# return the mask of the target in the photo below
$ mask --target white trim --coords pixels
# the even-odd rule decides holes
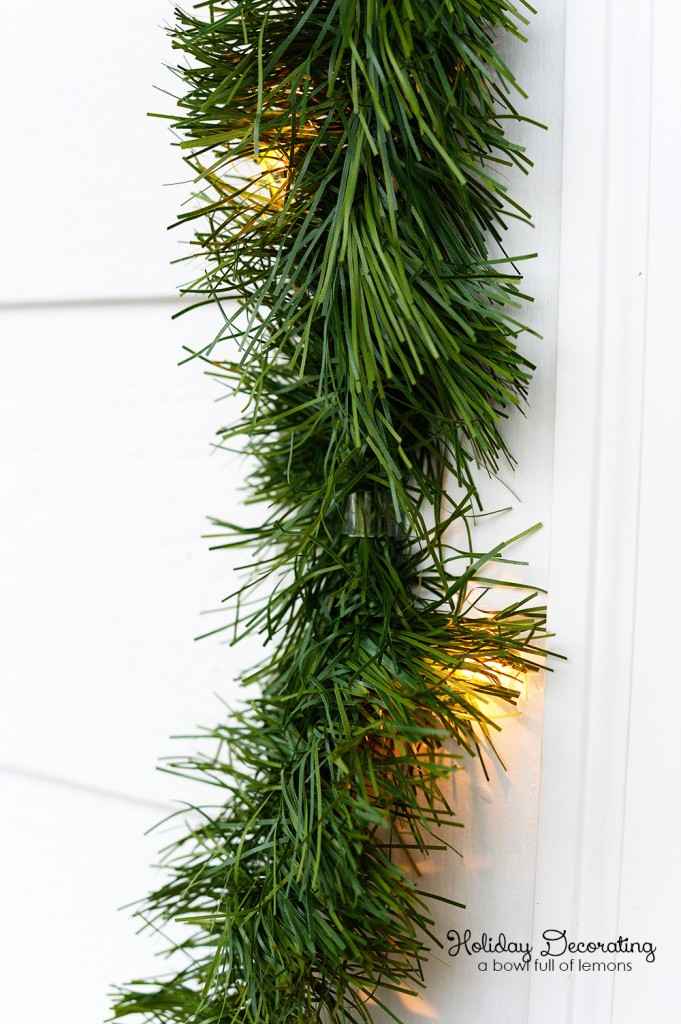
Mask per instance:
[[[635,606],[645,335],[645,262],[647,253],[650,129],[649,117],[653,2],[567,0],[563,182],[554,479],[550,568],[550,623],[569,662],[559,667],[547,685],[536,891],[535,940],[545,928],[565,928],[581,940],[617,938]],[[607,1024],[612,1014],[613,978],[576,972],[532,977],[529,1024]]]

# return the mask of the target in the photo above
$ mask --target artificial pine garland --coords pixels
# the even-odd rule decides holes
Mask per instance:
[[[418,862],[447,842],[445,826],[458,824],[442,787],[465,752],[476,753],[495,725],[484,709],[490,697],[515,704],[517,675],[540,667],[546,614],[527,588],[502,610],[487,608],[496,581],[488,563],[501,561],[505,543],[484,555],[474,551],[469,526],[480,505],[475,476],[512,459],[500,430],[501,420],[525,397],[532,367],[517,349],[520,275],[501,247],[506,218],[528,219],[500,183],[508,166],[527,169],[528,159],[503,133],[504,120],[521,120],[511,101],[517,83],[497,52],[496,41],[525,22],[517,6],[505,0],[224,0],[196,5],[193,15],[177,9],[171,40],[187,59],[177,70],[185,89],[175,124],[201,189],[197,204],[179,220],[195,221],[205,267],[187,290],[198,304],[238,300],[216,339],[195,356],[247,399],[241,421],[222,433],[225,448],[238,436],[252,461],[251,496],[267,508],[262,526],[248,530],[215,520],[221,546],[248,545],[254,550],[255,592],[267,581],[267,597],[236,608],[237,634],[259,631],[274,651],[248,678],[260,693],[212,733],[218,752],[177,762],[176,769],[218,787],[220,807],[206,808],[166,854],[167,882],[146,900],[142,915],[156,927],[178,918],[187,927],[172,945],[174,973],[120,991],[114,1013],[173,1024],[309,1024],[313,1021],[368,1022],[387,990],[415,991],[434,935],[429,894],[419,881]]]

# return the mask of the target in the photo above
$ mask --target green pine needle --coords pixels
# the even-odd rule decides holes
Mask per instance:
[[[520,679],[543,665],[546,613],[536,591],[505,583],[513,601],[500,609],[493,563],[507,561],[505,543],[484,555],[473,550],[469,525],[480,506],[476,478],[513,461],[502,433],[503,420],[524,401],[533,367],[518,350],[524,296],[516,259],[496,258],[509,218],[529,219],[501,184],[507,169],[530,167],[523,150],[504,135],[519,88],[495,47],[497,38],[526,24],[519,7],[504,0],[315,0],[223,0],[177,11],[171,39],[183,58],[176,71],[184,87],[175,126],[196,180],[196,202],[179,220],[194,223],[200,264],[184,291],[193,306],[237,300],[215,340],[189,356],[245,400],[242,417],[219,434],[219,447],[244,449],[251,461],[250,500],[264,507],[262,523],[253,529],[214,519],[211,546],[246,548],[252,576],[235,595],[234,634],[260,633],[271,653],[245,680],[259,689],[244,709],[202,737],[211,754],[171,761],[166,769],[212,786],[218,802],[197,812],[164,855],[166,883],[144,901],[139,915],[155,931],[174,923],[168,975],[119,990],[114,1013],[166,1024],[306,1024],[314,1022],[370,1022],[387,994],[418,989],[429,950],[437,944],[429,895],[420,888],[418,862],[450,843],[448,828],[460,825],[445,793],[463,752],[477,754],[496,728],[494,701],[513,707],[521,693]]]

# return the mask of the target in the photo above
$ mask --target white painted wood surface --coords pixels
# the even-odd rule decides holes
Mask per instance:
[[[679,217],[668,205],[672,170],[679,157],[678,138],[669,126],[678,118],[679,94],[673,48],[679,26],[678,8],[665,0],[595,3],[567,0],[566,88],[554,484],[550,570],[551,620],[568,659],[547,689],[536,902],[536,935],[545,928],[566,929],[575,940],[612,941],[621,936],[659,946],[653,965],[633,956],[631,974],[568,972],[563,976],[533,975],[529,1024],[628,1024],[639,1019],[671,1020],[680,995],[674,933],[680,893],[675,876],[679,838],[677,742],[672,734],[673,625],[680,610],[674,579],[681,565],[674,541],[674,509],[679,497],[679,406],[670,381],[678,381],[678,328],[674,322],[672,283],[678,276],[678,255],[670,249]]]
[[[164,122],[147,118],[148,111],[167,113],[174,101],[154,88],[173,89],[177,80],[162,67],[174,59],[162,27],[173,14],[166,0],[122,0],[114,6],[96,7],[79,0],[62,5],[38,0],[29,9],[19,4],[4,4],[2,15],[0,85],[5,101],[0,112],[0,135],[3,144],[1,212],[4,238],[0,258],[0,302],[7,303],[111,297],[172,296],[174,285],[186,278],[181,268],[167,265],[181,254],[165,227],[174,220],[180,203],[177,190],[162,186],[186,178],[176,152],[169,146]]]
[[[677,72],[676,44],[681,35],[681,9],[670,1],[656,4],[651,57],[651,87],[652,93],[649,233],[648,238],[646,352],[642,397],[641,480],[636,568],[636,591],[627,767],[620,873],[618,930],[652,936],[659,948],[659,964],[646,985],[615,986],[612,1020],[618,1024],[635,1024],[643,1018],[673,1020],[681,1003],[681,981],[678,966],[678,915],[680,908],[678,869],[681,829],[678,792],[681,779],[681,762],[675,708],[678,669],[675,648],[681,608],[675,583],[681,564],[676,536],[678,531],[679,470],[681,466],[681,402],[678,397],[681,366],[678,320],[679,253],[675,242],[680,217],[670,224],[669,199],[676,186],[679,152],[678,136],[669,130],[667,111],[681,111],[681,84]]]
[[[153,770],[159,757],[188,749],[168,736],[210,723],[223,712],[214,694],[236,700],[235,675],[256,653],[191,639],[216,619],[199,616],[228,593],[231,562],[199,540],[209,513],[232,515],[239,509],[238,470],[224,455],[208,456],[214,432],[231,414],[210,400],[220,393],[192,367],[176,368],[182,343],[203,342],[212,327],[209,316],[170,322],[173,287],[185,273],[167,264],[179,251],[164,226],[174,218],[182,190],[161,189],[183,173],[162,125],[145,114],[172,102],[151,89],[169,52],[159,24],[171,14],[165,3],[121,4],[105,18],[81,0],[63,9],[39,0],[31,8],[30,61],[26,55],[25,11],[5,12],[2,79],[18,102],[3,108],[2,223],[0,433],[2,484],[0,503],[1,782],[5,799],[0,970],[7,1018],[93,1024],[105,1016],[109,986],[154,970],[149,944],[114,907],[144,895],[160,837],[141,835],[175,800],[197,798],[192,788]],[[675,684],[675,506],[679,452],[679,348],[674,306],[678,264],[673,203],[679,142],[670,130],[681,106],[675,74],[680,15],[670,0],[546,0],[532,26],[530,49],[508,54],[530,94],[528,110],[553,130],[522,133],[538,166],[527,182],[515,184],[538,224],[529,239],[517,233],[515,251],[539,250],[540,259],[526,266],[529,291],[539,297],[530,314],[545,340],[530,347],[538,366],[528,416],[508,425],[519,471],[506,479],[521,501],[484,527],[492,544],[540,519],[548,525],[516,552],[531,563],[526,578],[548,586],[556,646],[570,658],[548,679],[539,802],[542,692],[532,687],[521,718],[506,723],[500,743],[509,771],[486,782],[475,770],[457,785],[464,857],[432,864],[444,892],[467,903],[467,912],[440,916],[440,925],[537,939],[544,927],[569,927],[579,938],[650,937],[660,946],[658,963],[624,977],[481,975],[474,958],[434,959],[425,1000],[406,1008],[407,1020],[465,1024],[631,1024],[636,1019],[671,1020],[679,999],[674,966],[675,789],[680,781],[671,689]],[[565,147],[561,164],[563,40],[566,44]],[[558,356],[555,460],[553,449],[556,336]],[[491,504],[509,504],[504,487],[489,490]]]
[[[96,1024],[109,1015],[109,996],[114,982],[163,969],[150,944],[134,934],[138,926],[119,908],[139,898],[156,884],[158,876],[150,866],[163,839],[162,834],[143,835],[159,818],[159,809],[52,783],[2,774],[0,782],[3,812],[2,867],[0,874],[0,905],[3,911],[0,932],[0,972],[4,1021],[49,1021],[54,1024]]]
[[[231,701],[237,689],[232,680],[257,655],[248,644],[231,649],[209,639],[196,644],[193,638],[229,620],[219,611],[222,599],[235,588],[231,570],[244,556],[210,552],[201,534],[210,530],[206,515],[236,513],[241,469],[233,456],[209,449],[217,428],[237,412],[225,402],[215,404],[221,390],[193,363],[178,368],[182,344],[215,329],[210,314],[170,322],[170,306],[109,306],[12,311],[3,314],[4,353],[0,408],[0,445],[3,467],[1,558],[4,580],[0,628],[5,685],[0,733],[3,761],[20,770],[78,780],[112,791],[161,801],[186,789],[153,771],[157,757],[181,751],[167,737],[211,725],[223,712],[215,693]]]

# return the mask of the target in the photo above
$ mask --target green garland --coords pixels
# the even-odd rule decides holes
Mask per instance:
[[[526,21],[508,0],[223,0],[176,13],[172,44],[183,53],[181,117],[173,119],[202,192],[180,222],[194,221],[205,264],[188,291],[199,305],[237,298],[216,339],[195,356],[246,398],[242,419],[220,439],[225,448],[237,437],[252,459],[251,499],[267,506],[263,523],[252,530],[216,520],[220,547],[248,545],[253,551],[254,580],[238,595],[235,630],[261,633],[273,652],[249,677],[260,694],[213,732],[217,753],[178,762],[174,769],[218,787],[220,806],[206,809],[166,854],[167,882],[146,899],[141,915],[156,928],[178,918],[186,927],[173,942],[172,973],[119,991],[114,1013],[174,1024],[309,1024],[313,1021],[370,1021],[386,990],[415,991],[431,944],[436,943],[428,893],[419,882],[418,861],[448,842],[445,826],[458,824],[441,783],[498,728],[485,709],[490,698],[515,704],[518,676],[541,665],[546,611],[526,587],[502,610],[486,608],[506,543],[483,555],[474,550],[469,527],[480,506],[475,476],[512,460],[499,426],[525,396],[532,368],[517,348],[520,275],[501,247],[507,218],[528,219],[500,182],[509,167],[528,168],[527,156],[504,135],[503,122],[522,120],[511,102],[516,85],[495,44]]]

